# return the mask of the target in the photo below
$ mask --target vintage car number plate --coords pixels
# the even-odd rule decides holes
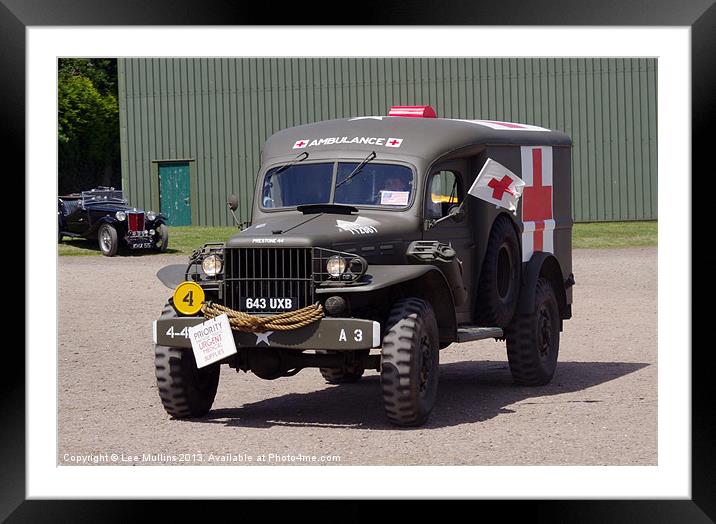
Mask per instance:
[[[140,242],[136,243],[130,243],[129,245],[131,249],[133,249],[152,248],[153,244],[150,242]]]
[[[267,298],[267,297],[256,298],[248,297],[243,297],[241,306],[244,311],[290,311],[297,308],[298,300],[296,297]]]

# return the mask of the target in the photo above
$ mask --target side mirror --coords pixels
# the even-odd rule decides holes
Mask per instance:
[[[238,207],[238,200],[237,196],[233,194],[229,196],[227,203],[231,211],[236,211]]]

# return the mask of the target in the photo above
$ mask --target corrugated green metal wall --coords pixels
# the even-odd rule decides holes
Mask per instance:
[[[147,208],[159,206],[157,159],[189,159],[192,179],[192,217],[194,225],[229,225],[225,202],[231,192],[240,196],[240,214],[243,221],[250,217],[250,202],[263,141],[280,128],[331,118],[386,114],[390,105],[432,105],[441,117],[494,119],[530,123],[564,131],[573,137],[573,208],[576,221],[657,219],[657,59],[586,58],[556,59],[417,58],[215,59],[131,59],[119,59],[119,88],[123,186],[133,204]]]

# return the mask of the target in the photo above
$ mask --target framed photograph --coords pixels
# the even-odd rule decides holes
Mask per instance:
[[[582,520],[645,518],[704,521],[715,518],[712,413],[705,391],[710,355],[692,351],[691,256],[699,222],[692,214],[692,172],[706,156],[706,125],[713,108],[716,7],[695,1],[677,12],[664,3],[645,12],[634,2],[612,9],[570,11],[548,1],[527,11],[456,6],[436,15],[419,9],[405,19],[386,5],[358,18],[353,26],[321,25],[245,26],[249,19],[233,7],[166,9],[160,2],[137,12],[113,3],[103,12],[77,1],[60,12],[50,4],[0,4],[2,60],[8,81],[0,89],[9,149],[26,152],[26,359],[17,356],[2,403],[6,419],[0,515],[19,521],[45,519],[44,514],[82,511],[88,520],[106,517],[120,501],[99,504],[91,499],[381,499],[531,499]],[[275,283],[250,294],[236,261],[236,301],[230,285],[200,286],[220,263],[229,274],[236,231],[255,244],[284,238],[307,220],[302,242],[324,234],[319,221],[343,242],[309,261],[315,272],[381,279],[363,266],[390,266],[369,252],[371,235],[378,250],[387,250],[387,229],[404,243],[429,240],[455,251],[461,263],[440,268],[451,303],[436,305],[435,341],[426,329],[425,346],[466,342],[440,352],[439,385],[428,409],[419,403],[391,411],[387,359],[380,349],[391,333],[379,316],[345,315],[344,292],[321,303],[321,328],[295,339],[265,314],[290,315],[317,302]],[[516,218],[517,258],[538,251],[562,268],[553,299],[561,333],[559,361],[538,385],[518,357],[514,323],[460,312],[450,274],[476,276],[464,286],[466,302],[476,300],[485,255],[463,255],[458,228],[488,247],[494,227],[475,232],[502,212]],[[117,161],[90,188],[58,183],[58,128],[63,61],[101,59],[116,73]],[[187,377],[196,377],[196,365],[175,380],[182,353],[199,362],[198,373],[222,384],[203,396],[184,399]],[[632,229],[609,231],[610,247],[625,238],[626,249],[590,249],[590,224],[614,221]],[[550,179],[550,214],[529,221],[537,191]],[[238,346],[210,346],[241,324]],[[157,348],[183,331],[182,351],[161,353]],[[445,159],[421,166],[420,155],[432,146]],[[309,351],[304,361],[285,361],[297,343]],[[395,229],[415,209],[416,233]],[[333,335],[349,349],[342,353],[321,341]],[[196,278],[175,268],[194,258]],[[545,320],[537,338],[552,346]],[[455,337],[442,330],[451,310]],[[570,180],[564,196],[557,187],[563,175]],[[432,306],[412,315],[431,319]],[[418,209],[435,203],[435,217]],[[439,224],[454,230],[439,237]],[[237,366],[215,366],[234,358]],[[550,270],[537,270],[544,282]]]

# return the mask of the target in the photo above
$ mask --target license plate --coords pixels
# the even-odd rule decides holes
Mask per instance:
[[[246,297],[242,299],[242,309],[245,311],[290,311],[297,308],[298,300],[296,297],[269,298],[265,297],[257,298]]]
[[[130,248],[133,249],[141,249],[143,248],[148,249],[153,247],[153,244],[150,242],[143,242],[145,243],[139,242],[141,243],[134,243],[130,244]]]

